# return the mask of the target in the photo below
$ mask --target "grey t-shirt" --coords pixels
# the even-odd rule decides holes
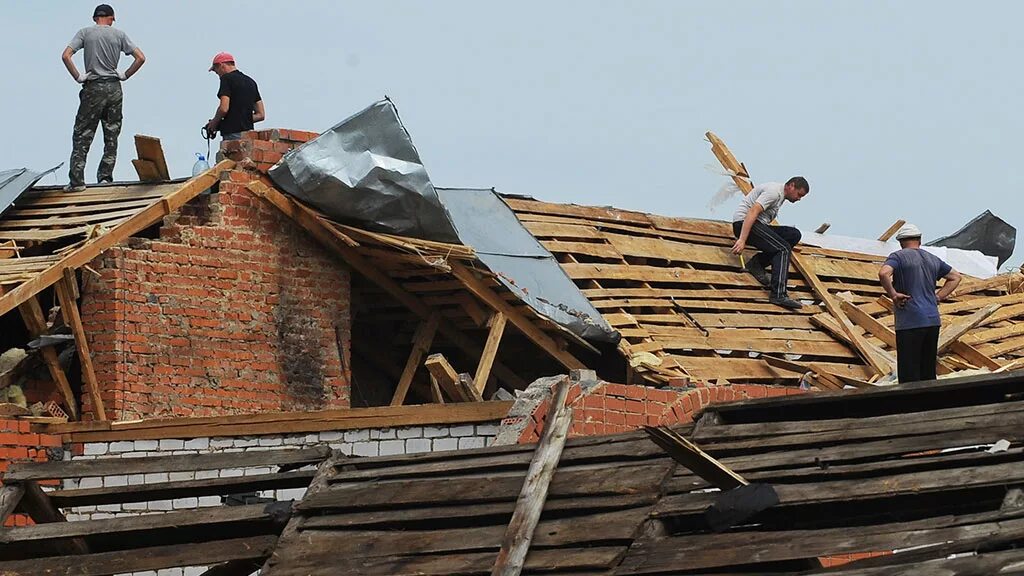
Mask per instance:
[[[137,48],[124,31],[110,26],[95,25],[78,31],[68,45],[74,53],[85,47],[84,58],[85,70],[88,79],[92,79],[104,77],[118,77],[117,67],[121,53],[131,55]]]
[[[744,221],[750,209],[756,203],[762,205],[763,209],[757,220],[767,225],[775,220],[779,210],[785,199],[783,193],[784,185],[781,183],[769,182],[755,186],[753,190],[743,198],[733,217],[733,221]]]

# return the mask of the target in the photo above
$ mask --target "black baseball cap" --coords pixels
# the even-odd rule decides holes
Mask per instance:
[[[114,16],[114,11],[112,7],[108,4],[101,4],[96,7],[94,11],[93,18],[101,17]]]

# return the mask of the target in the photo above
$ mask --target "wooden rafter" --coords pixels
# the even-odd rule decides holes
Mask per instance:
[[[421,319],[428,319],[435,310],[417,296],[406,290],[393,279],[358,252],[339,231],[325,223],[316,212],[296,202],[262,182],[252,182],[247,186],[249,190],[279,210],[312,235],[316,240],[339,256],[357,272],[381,288]],[[443,336],[472,357],[480,357],[483,349],[450,322],[441,317],[438,322],[438,331]],[[513,371],[499,363],[495,363],[493,370],[496,376],[514,388],[523,389],[528,384]]]
[[[458,263],[452,263],[452,274],[462,281],[467,288],[494,310],[501,313],[521,332],[529,339],[567,368],[571,370],[585,368],[584,364],[567,351],[563,349],[548,335],[524,315],[482,282],[472,271]],[[480,384],[478,380],[476,384],[479,388]]]
[[[83,327],[77,302],[77,283],[66,275],[54,285],[60,302],[61,313],[66,324],[71,327],[75,340],[76,349],[81,365],[81,375],[92,404],[94,416],[97,420],[103,421],[107,420],[104,406],[92,361],[89,344]]]
[[[79,417],[77,402],[63,369],[60,364],[56,352],[52,346],[44,346],[40,348],[40,353],[54,382],[57,386],[63,398],[69,414],[76,421]],[[37,298],[33,295],[18,307],[27,330],[32,338],[39,338],[47,333],[47,326],[44,314]]]
[[[565,405],[570,382],[566,376],[555,385],[541,438],[537,445],[510,521],[505,532],[497,558],[490,576],[517,576],[522,572],[534,533],[545,504],[550,483],[561,456],[572,420],[572,409]]]
[[[390,404],[394,406],[403,405],[413,379],[424,357],[429,351],[438,328],[439,314],[435,312],[425,320],[421,322],[412,339],[412,348]]]
[[[906,221],[902,219],[899,219],[892,224],[888,229],[879,236],[878,240],[883,242],[888,241],[905,223],[906,225]]]
[[[488,322],[489,326],[488,336],[474,377],[474,381],[478,394],[483,395],[490,373],[504,330],[506,323],[506,317],[501,311],[493,313]]]

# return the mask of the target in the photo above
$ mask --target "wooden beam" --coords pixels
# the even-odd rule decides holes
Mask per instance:
[[[958,340],[950,344],[949,351],[959,356],[965,360],[977,366],[987,368],[994,371],[999,371],[1005,369],[1004,365],[980,351],[974,346]]]
[[[536,448],[511,518],[490,576],[518,576],[523,569],[535,529],[545,505],[549,486],[561,456],[572,420],[572,409],[565,405],[571,380],[565,376],[555,386],[541,439]]]
[[[452,262],[451,266],[453,274],[472,292],[494,310],[501,313],[521,332],[534,343],[554,358],[565,367],[571,370],[578,369],[584,369],[585,365],[565,350],[561,349],[555,341],[533,322],[496,293],[476,276],[474,272],[460,264]],[[478,389],[481,383],[476,382]]]
[[[40,352],[51,376],[56,384],[64,400],[71,418],[77,420],[79,416],[77,402],[66,376],[59,362],[56,352],[52,346],[45,346],[40,348]],[[37,298],[33,295],[18,307],[25,325],[31,337],[37,338],[47,333],[47,327],[45,317]]]
[[[896,349],[896,337],[894,331],[889,328],[850,301],[841,294],[839,297],[841,300],[840,305],[843,310],[854,323],[881,340],[888,346],[894,350]]]
[[[55,523],[67,523],[66,517],[57,509],[49,498],[34,480],[24,483],[24,492],[19,509],[29,515],[36,525]],[[89,554],[89,547],[83,537],[76,537],[66,540],[55,540],[47,543],[52,549],[60,554]]]
[[[4,485],[0,492],[0,526],[3,526],[7,519],[14,511],[20,503],[25,491],[24,485],[20,483],[9,483]]]
[[[269,555],[276,545],[277,537],[273,535],[262,535],[245,538],[219,540],[208,542],[190,543],[112,551],[91,554],[6,561],[0,562],[0,574],[7,576],[38,576],[42,574],[85,576],[103,576],[122,573],[153,572],[167,568],[190,566],[199,561],[205,564],[216,564],[234,559],[251,558],[261,558]]]
[[[748,194],[753,188],[748,171],[744,165],[738,161],[721,139],[716,135],[710,131],[705,134],[712,145],[712,152],[724,167],[733,174],[732,178],[744,195]]]
[[[333,251],[357,272],[378,286],[419,317],[425,320],[433,313],[433,309],[424,303],[415,295],[402,288],[397,282],[360,254],[342,238],[340,232],[325,223],[318,213],[300,204],[261,182],[254,182],[246,186],[249,190],[279,210],[308,232],[319,242]],[[469,355],[475,357],[480,357],[483,349],[464,334],[450,322],[442,318],[439,322],[438,331],[446,338]],[[528,383],[511,370],[496,362],[493,369],[497,377],[518,389],[525,389]]]
[[[822,234],[823,234],[831,227],[830,223],[825,223],[821,224],[816,230],[815,228],[815,233]]]
[[[412,349],[390,404],[392,406],[399,406],[404,404],[409,388],[425,354],[429,351],[438,328],[439,314],[435,312],[426,320],[421,322],[413,336]]]
[[[76,289],[76,284],[69,284],[67,275],[54,285],[60,302],[61,313],[66,324],[71,327],[75,340],[76,349],[81,365],[81,375],[91,402],[95,419],[101,421],[107,420],[104,406],[91,358],[91,353],[86,334],[81,319],[75,295]]]
[[[129,237],[151,226],[170,213],[216,183],[221,171],[229,170],[236,164],[230,160],[223,160],[209,170],[183,183],[181,187],[167,195],[156,199],[147,207],[140,212],[112,228],[103,234],[86,241],[84,245],[67,253],[62,259],[28,281],[0,297],[0,315],[6,314],[43,290],[61,279],[68,268],[75,269],[87,264],[104,251],[118,244]]]
[[[888,229],[879,236],[878,240],[884,242],[889,240],[906,222],[905,220],[899,219],[892,224]]]
[[[684,466],[696,475],[723,491],[750,484],[745,479],[702,450],[696,445],[672,430],[668,426],[654,427],[645,426],[644,429],[653,442],[663,449],[674,460]]]
[[[456,371],[442,354],[432,354],[426,360],[424,364],[430,373],[432,378],[439,384],[451,400],[458,402],[471,402],[482,401],[482,398],[476,388],[471,386],[467,388]]]
[[[804,260],[802,255],[794,253],[791,260],[795,267],[800,272],[829,312],[836,320],[855,348],[875,371],[881,375],[885,375],[893,371],[893,366],[885,359],[876,354],[865,339],[855,331],[853,325],[844,313],[833,297],[822,283],[812,268]]]
[[[475,384],[478,395],[482,397],[504,330],[506,323],[506,316],[501,312],[497,311],[490,318],[488,322],[489,328],[488,336],[473,379]]]
[[[953,343],[973,328],[980,324],[999,309],[1003,305],[999,304],[990,304],[966,317],[957,320],[940,331],[937,349],[937,353],[940,354]]]

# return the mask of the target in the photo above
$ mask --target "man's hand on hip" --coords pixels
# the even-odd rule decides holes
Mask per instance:
[[[83,72],[78,75],[77,80],[78,84],[84,84],[89,78],[88,79],[88,74],[87,72]]]
[[[124,72],[119,71],[118,70],[117,75],[120,81],[126,81],[127,79],[127,77]]]

